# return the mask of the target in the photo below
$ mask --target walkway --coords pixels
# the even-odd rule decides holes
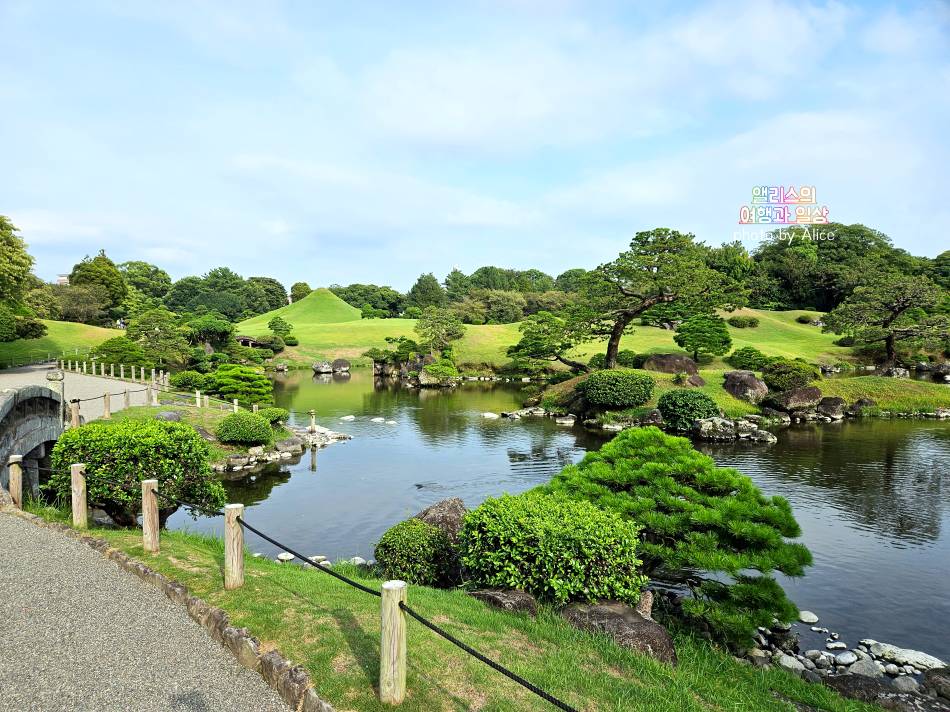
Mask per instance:
[[[242,667],[189,618],[184,608],[166,598],[160,591],[131,576],[86,544],[0,511],[0,681],[0,711],[111,710],[212,712],[218,710],[287,712],[287,707],[257,674]]]
[[[96,398],[98,399],[81,403],[81,413],[86,422],[101,416],[103,411],[102,400],[98,398],[108,391],[113,394],[121,393],[126,389],[133,391],[141,391],[146,384],[70,372],[65,373],[65,396],[67,401],[77,398],[83,399]],[[58,390],[58,385],[49,383],[46,379],[46,375],[51,365],[38,365],[11,369],[0,370],[0,390],[11,388],[18,388],[25,385],[40,385],[50,387],[54,390]],[[146,404],[146,393],[139,392],[130,394],[130,402],[133,406]],[[114,412],[124,407],[122,395],[111,399],[111,410]]]

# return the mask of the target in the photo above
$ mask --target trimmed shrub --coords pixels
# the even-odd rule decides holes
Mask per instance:
[[[262,408],[258,411],[257,415],[267,421],[272,427],[285,422],[289,419],[289,411],[285,409],[277,407]]]
[[[435,362],[424,366],[423,371],[430,376],[435,378],[444,383],[459,378],[459,373],[454,363],[450,359],[442,358]]]
[[[727,363],[735,368],[743,370],[759,371],[765,366],[769,359],[761,351],[751,346],[748,346],[737,349],[725,359]]]
[[[206,390],[210,379],[208,375],[192,370],[186,370],[172,374],[169,378],[170,385],[176,389],[189,391],[198,390]]]
[[[87,497],[90,505],[102,508],[120,526],[134,526],[141,507],[141,480],[152,479],[159,480],[159,491],[172,497],[211,509],[223,506],[226,501],[225,491],[211,471],[209,447],[202,437],[188,424],[153,420],[116,420],[95,422],[65,431],[60,437],[52,451],[52,475],[46,487],[59,498],[68,499],[71,491],[70,464],[80,462],[86,464]],[[178,508],[160,499],[160,523]]]
[[[747,316],[738,316],[733,316],[728,319],[728,324],[736,328],[755,328],[759,326],[759,320],[757,317]]]
[[[413,584],[433,586],[448,583],[454,566],[455,554],[448,538],[442,530],[419,519],[412,518],[397,524],[383,534],[375,549],[375,556],[385,578],[402,580]]]
[[[589,359],[588,364],[589,367],[594,370],[601,370],[605,368],[606,361],[606,357],[604,353],[599,353],[594,355]]]
[[[626,368],[638,368],[642,365],[643,361],[639,360],[638,355],[634,351],[627,349],[623,350],[620,350],[617,355],[617,362],[618,366]]]
[[[845,335],[833,341],[833,344],[844,347],[851,347],[855,345],[855,338],[849,335]]]
[[[652,377],[647,374],[628,369],[612,369],[593,372],[579,387],[588,402],[595,406],[605,408],[624,408],[642,405],[649,401],[652,395],[655,383]]]
[[[796,322],[800,324],[811,324],[814,319],[811,315],[804,314],[796,317]]]
[[[771,626],[773,617],[786,623],[797,616],[796,608],[770,573],[777,570],[788,576],[801,576],[812,557],[804,545],[787,541],[802,534],[787,500],[781,497],[765,497],[752,481],[734,469],[717,467],[713,459],[696,451],[688,439],[667,435],[653,426],[622,431],[598,451],[589,453],[579,464],[568,466],[544,489],[588,501],[635,522],[642,528],[639,550],[645,572],[651,579],[678,586],[688,585],[693,595],[682,599],[682,612],[691,620],[729,642],[748,646],[757,626]]]
[[[596,601],[602,599],[636,602],[647,579],[640,573],[640,561],[637,556],[639,526],[589,503],[532,491],[516,496],[507,495],[488,500],[465,516],[459,536],[460,555],[464,573],[478,586],[522,589],[541,599],[560,605],[573,601]]]
[[[658,407],[664,419],[664,423],[674,430],[681,431],[688,431],[692,426],[693,420],[719,416],[720,412],[718,407],[711,397],[701,391],[690,389],[675,389],[665,393],[658,399]]]
[[[284,338],[284,342],[286,346],[299,346],[299,340],[296,336],[292,335],[288,335]]]
[[[272,384],[270,380],[263,372],[250,367],[233,364],[224,364],[213,373],[206,384],[209,390],[227,400],[238,399],[241,404],[248,405],[255,403],[267,403],[271,401],[272,395]]]
[[[259,415],[244,411],[240,411],[227,415],[218,425],[215,432],[216,437],[223,443],[231,443],[249,445],[262,445],[268,443],[273,436],[273,432],[268,421]]]
[[[805,387],[815,380],[820,379],[820,371],[816,366],[800,360],[772,359],[762,368],[763,380],[771,391],[780,392]]]

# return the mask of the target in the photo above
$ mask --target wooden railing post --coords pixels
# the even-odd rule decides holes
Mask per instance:
[[[255,404],[252,404],[252,413],[258,413],[259,409],[259,405],[257,403],[253,403]]]
[[[113,363],[111,364],[110,365],[110,378],[115,378],[115,364]]]
[[[87,507],[86,468],[85,464],[77,463],[71,465],[71,488],[72,514],[73,526],[83,529],[87,528]]]
[[[231,590],[243,586],[244,580],[244,542],[243,529],[239,522],[238,518],[243,516],[244,504],[229,504],[224,507],[225,523],[225,589]]]
[[[85,374],[87,373],[87,362],[85,361],[83,361],[82,366],[82,373]]]
[[[77,399],[70,402],[70,411],[71,415],[70,426],[75,428],[80,426],[80,403],[78,399]]]
[[[127,409],[130,407],[130,393],[127,387],[124,391],[123,396],[124,408]]]
[[[406,678],[406,628],[405,615],[399,604],[406,601],[406,582],[396,580],[383,582],[381,590],[381,636],[379,689],[380,699],[384,704],[399,705],[405,697]]]
[[[206,393],[203,397],[203,405],[206,409],[210,407],[210,399],[209,397]]]
[[[103,410],[102,419],[111,419],[111,395],[108,391],[103,394]]]
[[[146,405],[149,406],[153,405],[153,389],[150,384],[146,386]]]
[[[232,410],[233,413],[237,413],[239,409],[238,400],[237,398],[233,399]]]
[[[157,497],[158,479],[150,479],[141,481],[142,502],[143,548],[148,553],[159,553],[159,517]]]
[[[8,460],[9,478],[9,493],[13,501],[14,506],[19,509],[23,508],[22,495],[22,456],[18,455],[10,455]]]
[[[124,380],[125,378],[125,366],[124,364],[120,364],[120,379]]]

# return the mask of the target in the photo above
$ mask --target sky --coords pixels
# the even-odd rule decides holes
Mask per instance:
[[[559,273],[571,267],[590,267],[616,257],[636,232],[662,226],[690,232],[714,246],[740,237],[750,249],[760,242],[763,226],[739,226],[739,207],[750,204],[753,186],[813,186],[831,221],[871,225],[914,254],[932,256],[950,247],[950,4],[943,2],[624,2],[554,0],[452,3],[86,0],[82,3],[0,0],[0,213],[12,218],[36,259],[36,274],[49,280],[102,248],[117,262],[146,259],[177,278],[226,264],[245,276],[265,275],[317,286],[367,281],[407,289],[420,272],[471,271],[486,264]]]

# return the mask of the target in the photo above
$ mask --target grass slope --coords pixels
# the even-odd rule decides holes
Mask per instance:
[[[855,376],[844,378],[825,379],[813,383],[822,390],[823,396],[839,396],[850,404],[859,398],[870,398],[877,402],[876,408],[868,409],[870,413],[884,411],[896,413],[933,412],[935,408],[950,408],[950,386],[941,383],[874,376]]]
[[[253,336],[269,334],[267,324],[274,316],[280,316],[298,328],[310,325],[358,321],[362,318],[360,310],[346,303],[325,287],[313,291],[306,297],[294,303],[252,318],[240,323],[237,328],[238,332]]]
[[[714,710],[769,712],[795,712],[794,702],[833,712],[871,712],[872,707],[842,699],[826,688],[797,680],[778,668],[761,672],[698,640],[684,635],[675,636],[680,664],[674,668],[623,649],[605,637],[588,635],[570,628],[548,609],[536,619],[491,609],[458,590],[447,591],[411,586],[408,593],[409,604],[471,645],[573,705],[588,712],[710,712]],[[262,650],[276,649],[308,670],[320,695],[339,710],[378,711],[389,709],[376,699],[379,659],[379,601],[318,571],[247,557],[244,588],[225,592],[222,578],[223,542],[184,532],[162,532],[160,554],[145,555],[140,532],[132,530],[96,530],[94,534],[187,586],[192,593],[225,610],[233,626],[246,627],[261,640]],[[411,620],[408,624],[408,698],[399,708],[408,712],[440,710],[525,711],[549,712],[551,706]],[[340,569],[377,591],[381,583],[344,564]],[[69,513],[45,509],[36,513],[62,519]]]
[[[46,358],[68,358],[77,352],[81,354],[110,338],[120,335],[122,331],[72,322],[53,321],[45,320],[43,322],[47,327],[47,335],[41,338],[0,343],[0,365],[8,365]]]

